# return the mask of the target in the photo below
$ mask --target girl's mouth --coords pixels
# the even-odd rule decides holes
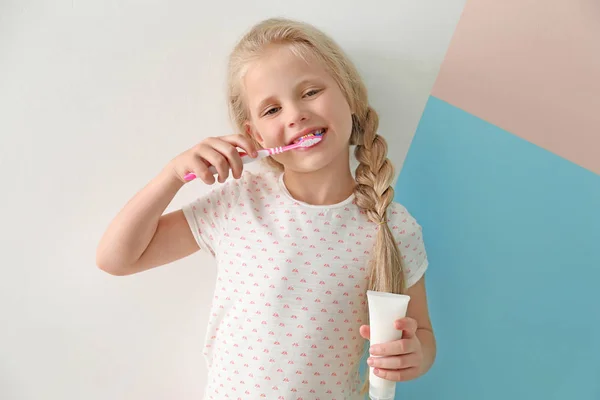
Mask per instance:
[[[326,133],[327,129],[325,128],[321,128],[314,130],[314,131],[307,134],[296,139],[291,143],[294,144],[311,137],[316,136],[322,136]]]

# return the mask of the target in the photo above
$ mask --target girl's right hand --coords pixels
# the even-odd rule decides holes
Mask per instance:
[[[216,137],[212,137],[205,139],[190,149],[182,153],[173,159],[169,164],[170,169],[177,179],[185,183],[189,181],[184,178],[189,173],[194,173],[197,178],[210,185],[215,183],[215,178],[208,168],[213,165],[218,173],[218,182],[223,183],[229,177],[229,170],[232,170],[232,175],[236,180],[241,177],[243,166],[242,160],[236,147],[243,149],[246,153],[252,157],[258,156],[254,145],[248,137],[240,134],[226,136]]]

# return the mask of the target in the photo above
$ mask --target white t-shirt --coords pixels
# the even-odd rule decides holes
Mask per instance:
[[[333,400],[356,400],[364,398],[359,393],[362,381],[358,370],[365,343],[359,332],[360,325],[368,324],[366,295],[370,254],[375,241],[378,225],[368,221],[365,213],[356,206],[353,196],[336,205],[316,206],[296,201],[285,188],[282,173],[274,172],[257,175],[245,170],[241,179],[228,181],[182,209],[199,246],[214,255],[217,261],[218,275],[207,331],[204,353],[209,370],[204,399]],[[388,209],[388,223],[399,245],[405,264],[405,279],[409,287],[420,279],[428,265],[420,227],[403,206],[394,202]]]

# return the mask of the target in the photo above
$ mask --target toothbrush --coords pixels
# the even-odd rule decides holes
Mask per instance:
[[[271,148],[263,149],[257,151],[257,157],[253,158],[244,152],[238,153],[241,157],[243,164],[247,164],[275,154],[280,154],[287,151],[299,148],[306,148],[314,146],[322,140],[322,134],[318,135],[302,137],[299,142],[290,145]],[[189,173],[184,176],[185,181],[190,181],[196,178],[195,173]],[[217,171],[214,166],[210,166],[208,169],[213,175],[217,173]]]

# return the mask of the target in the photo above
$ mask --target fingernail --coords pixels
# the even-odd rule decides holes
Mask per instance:
[[[379,347],[377,346],[371,346],[370,349],[370,353],[375,353],[379,351]]]
[[[367,362],[369,366],[373,366],[374,362],[370,357],[367,361]]]
[[[379,374],[380,370],[377,368],[375,368],[373,372],[376,374]]]

